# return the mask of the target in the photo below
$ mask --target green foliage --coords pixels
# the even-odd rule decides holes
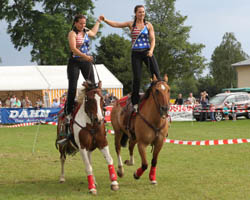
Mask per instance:
[[[224,88],[237,87],[236,82],[236,71],[234,67],[231,65],[237,62],[242,61],[248,58],[248,55],[242,50],[240,42],[238,42],[234,34],[235,33],[225,33],[222,39],[222,40],[221,44],[217,47],[215,49],[212,55],[211,61],[209,66],[211,75],[213,76],[215,83],[217,92],[219,92]]]
[[[97,56],[96,54],[96,62],[102,64],[103,64],[123,83],[124,89],[124,94],[126,94],[131,91],[131,85],[132,79],[130,51],[131,46],[131,42],[123,37],[120,36],[116,34],[111,34],[109,35],[101,38],[99,45],[99,46],[96,47]]]
[[[204,77],[200,77],[198,80],[198,90],[199,92],[206,91],[210,97],[211,97],[217,94],[218,93],[222,92],[220,91],[218,91],[215,83],[213,77],[212,77],[209,75],[208,75]],[[195,93],[196,97],[200,97],[200,94],[199,93]]]
[[[8,28],[7,32],[10,34],[11,40],[14,45],[14,47],[20,51],[23,47],[32,46],[31,57],[32,55],[32,61],[42,65],[55,65],[66,64],[69,53],[67,35],[71,28],[73,19],[76,14],[82,13],[88,16],[87,26],[91,27],[94,23],[94,20],[92,16],[94,6],[91,0],[85,0],[84,3],[80,0],[55,0],[51,1],[39,0],[16,0],[14,1],[6,0],[1,2],[0,20],[6,20],[8,24]]]
[[[176,79],[172,82],[171,87],[171,98],[176,99],[179,93],[181,93],[182,94],[184,98],[186,98],[188,97],[190,92],[192,92],[195,97],[197,97],[196,95],[198,92],[197,84],[197,80],[192,76],[190,77],[185,77],[178,79]],[[186,87],[183,87],[184,86]]]
[[[204,44],[192,44],[188,42],[189,34],[191,27],[183,25],[188,16],[183,16],[178,12],[175,11],[175,0],[146,0],[147,20],[153,24],[155,32],[156,38],[156,43],[155,54],[162,74],[167,73],[169,77],[170,86],[173,80],[193,76],[191,77],[197,76],[202,73],[205,66],[204,62],[205,58],[201,56],[201,51],[204,47]]]

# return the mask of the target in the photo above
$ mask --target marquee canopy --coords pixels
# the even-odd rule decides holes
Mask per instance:
[[[67,65],[51,66],[47,66],[43,65],[41,66],[0,66],[0,91],[7,91],[30,90],[42,90],[47,89],[51,90],[56,89],[68,89],[67,70]],[[123,88],[122,83],[102,64],[97,64],[96,66],[103,88]],[[78,88],[80,88],[84,80],[81,74],[80,74],[78,82]],[[94,68],[95,76],[95,80],[98,82],[97,74]]]

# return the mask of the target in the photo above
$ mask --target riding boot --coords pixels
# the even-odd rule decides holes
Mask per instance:
[[[71,114],[70,114],[66,116],[65,117],[65,122],[64,120],[65,126],[66,137],[62,139],[57,141],[57,144],[63,144],[70,140],[73,136],[72,132],[71,134],[70,126],[70,122],[72,118]]]

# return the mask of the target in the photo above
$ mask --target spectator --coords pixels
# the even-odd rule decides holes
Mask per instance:
[[[59,106],[60,108],[64,108],[64,107],[66,100],[66,94],[62,94],[64,95],[60,98],[60,105]]]
[[[32,102],[30,101],[28,96],[26,96],[25,99],[22,100],[22,104],[23,108],[28,108],[32,107]]]
[[[16,98],[15,108],[16,107],[17,108],[21,108],[21,102],[19,98]]]
[[[10,97],[7,97],[7,98],[5,102],[5,107],[8,108],[10,107]]]
[[[215,114],[214,116],[215,112],[215,105],[214,104],[210,104],[210,117],[211,121],[215,122],[216,121],[215,118]]]
[[[209,96],[207,92],[205,90],[203,93],[205,96],[207,100],[209,100]]]
[[[117,97],[113,95],[115,94],[111,93],[109,97],[110,104],[111,103],[112,103],[117,100]]]
[[[208,101],[204,92],[201,98],[201,101],[200,102],[202,107],[202,111],[200,115],[200,121],[204,121],[202,120],[206,121],[207,119],[207,113],[206,113]]]
[[[107,93],[104,97],[104,105],[105,107],[109,105],[111,102],[109,98],[109,94]]]
[[[223,108],[223,112],[225,117],[225,120],[229,120],[229,110],[228,105],[229,104],[225,103]]]
[[[38,96],[36,103],[35,104],[35,108],[39,109],[43,107],[43,102],[42,101]]]
[[[232,115],[233,121],[236,121],[236,112],[237,108],[234,102],[233,101],[231,108]]]
[[[196,103],[196,100],[194,96],[193,98],[193,93],[190,93],[188,99],[189,103],[193,105],[197,104]]]
[[[52,108],[58,108],[60,105],[60,101],[59,103],[57,98],[55,98],[53,99]]]
[[[10,107],[12,108],[16,107],[16,96],[14,94],[11,99],[10,97]]]
[[[0,98],[0,108],[2,108],[2,100]]]
[[[179,95],[178,93],[178,97],[175,101],[175,104],[178,105],[183,105],[183,100],[181,92]]]

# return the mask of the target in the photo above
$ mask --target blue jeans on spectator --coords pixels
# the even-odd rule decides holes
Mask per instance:
[[[210,112],[210,118],[212,121],[216,121],[215,120],[214,112]]]

